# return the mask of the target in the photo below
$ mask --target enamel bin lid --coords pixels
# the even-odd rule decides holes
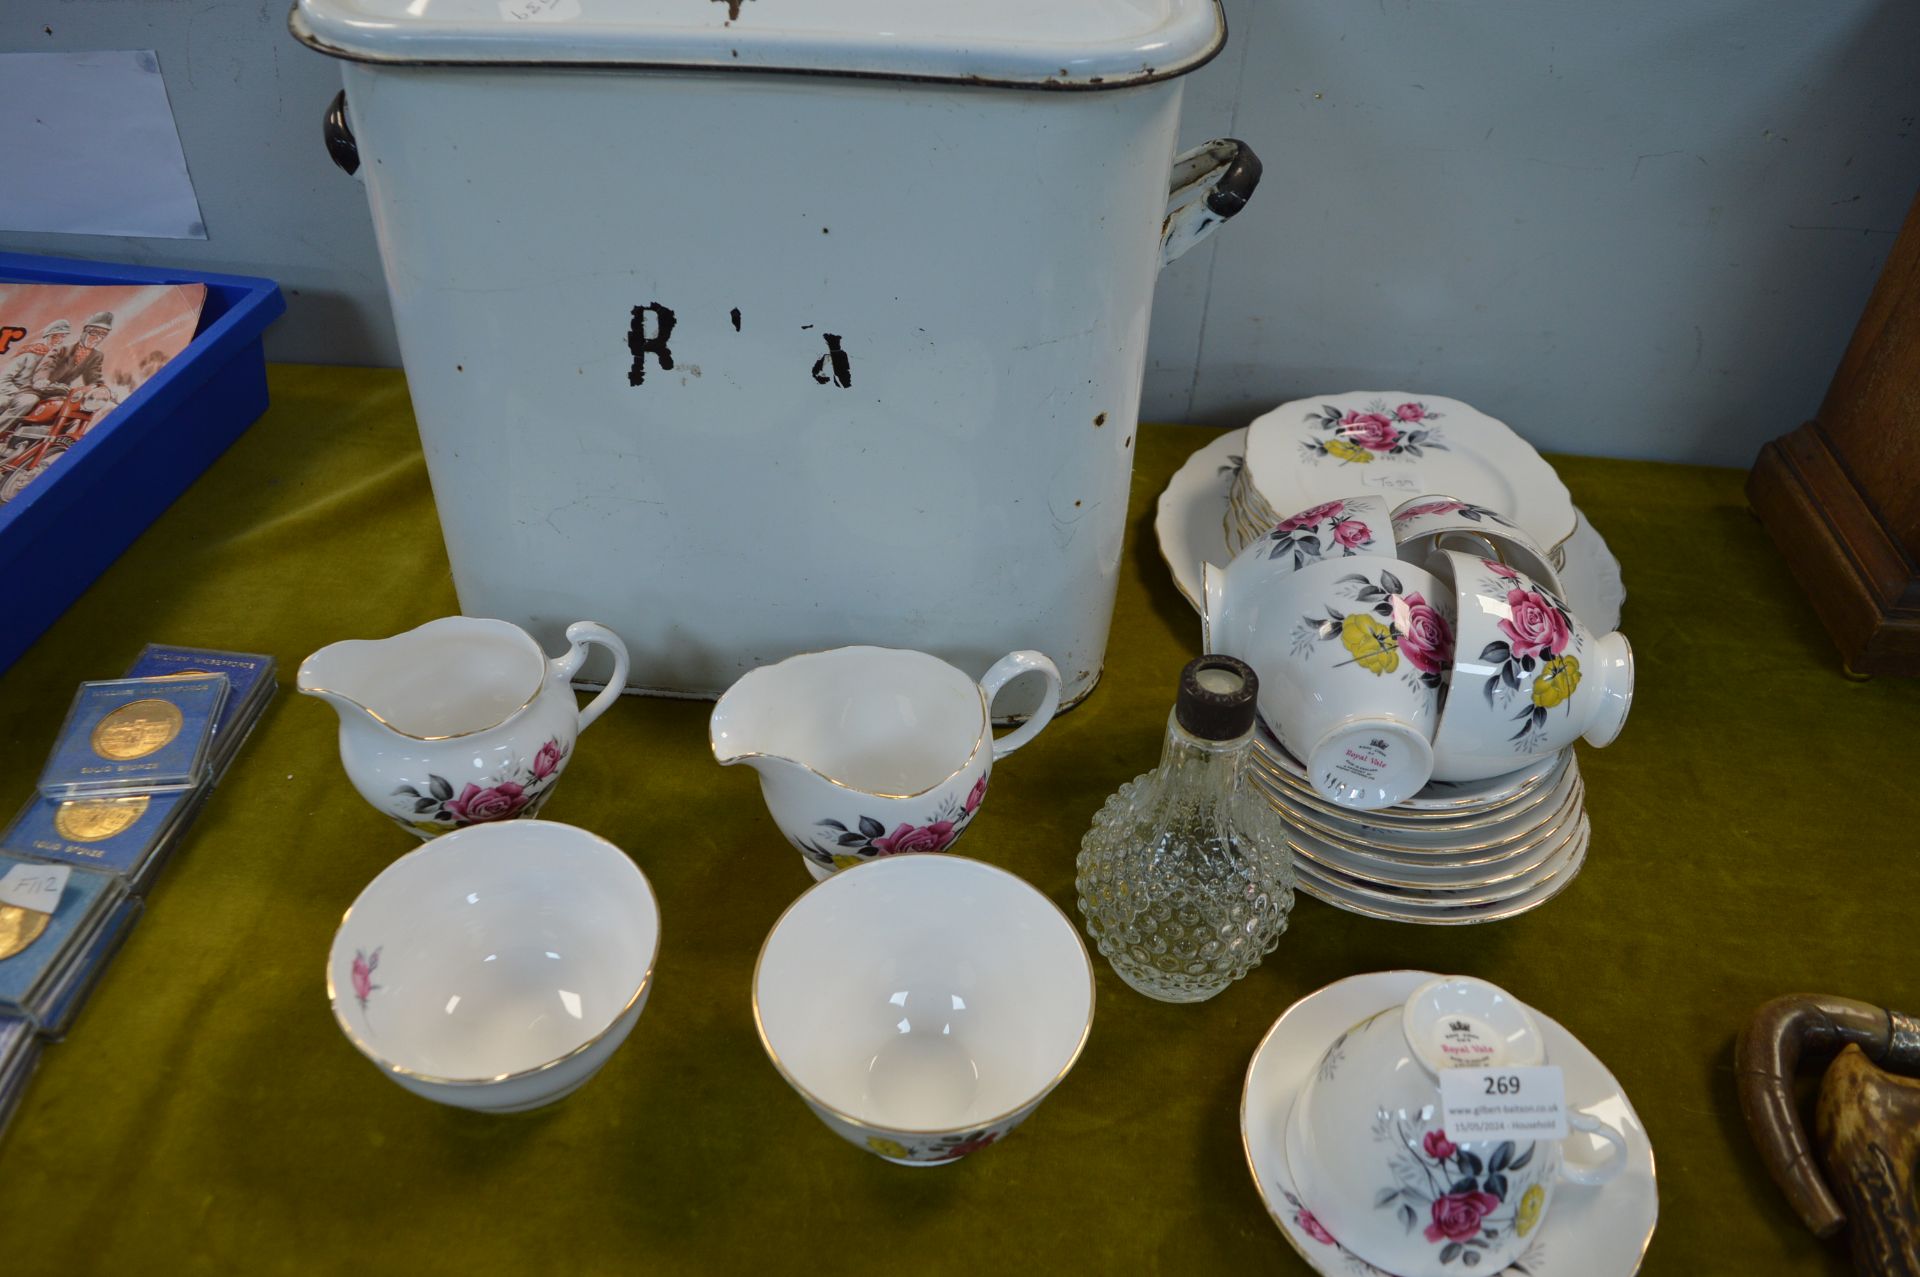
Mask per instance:
[[[1225,21],[1217,0],[748,0],[296,0],[289,22],[296,37],[317,51],[370,63],[636,67],[821,73],[1053,89],[1119,89],[1185,74],[1208,61],[1225,41]]]

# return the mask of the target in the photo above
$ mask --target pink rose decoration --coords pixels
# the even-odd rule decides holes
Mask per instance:
[[[1348,519],[1334,523],[1332,531],[1333,539],[1347,549],[1355,549],[1371,544],[1373,537],[1367,525],[1356,519]]]
[[[943,850],[954,840],[954,821],[940,820],[918,828],[901,822],[891,834],[871,839],[871,845],[881,855],[917,852],[935,852]]]
[[[1465,503],[1447,500],[1440,500],[1424,503],[1404,509],[1396,517],[1396,522],[1404,522],[1422,516],[1450,514],[1465,508]]]
[[[941,1155],[933,1160],[941,1162],[955,1160],[993,1144],[998,1138],[998,1132],[989,1132],[973,1139],[960,1142],[943,1151]]]
[[[1563,651],[1570,638],[1569,627],[1561,614],[1543,594],[1511,587],[1506,598],[1512,618],[1499,621],[1499,628],[1507,635],[1514,658],[1540,655],[1556,655]]]
[[[1338,1245],[1337,1241],[1309,1210],[1301,1210],[1296,1215],[1296,1222],[1301,1229],[1314,1240],[1324,1245]]]
[[[373,972],[377,967],[381,950],[376,948],[370,959],[357,950],[351,968],[351,981],[356,998],[364,1009],[370,995],[378,986],[374,985],[371,978]]]
[[[1399,651],[1422,673],[1438,674],[1451,664],[1454,640],[1447,622],[1420,593],[1414,592],[1391,599],[1393,625],[1399,634]]]
[[[988,783],[988,777],[983,774],[975,783],[964,803],[964,811],[970,814],[976,811],[984,797]]]
[[[1283,533],[1290,532],[1315,525],[1324,519],[1337,515],[1344,509],[1344,501],[1332,501],[1317,506],[1289,517],[1277,525],[1276,531]]]
[[[1428,1156],[1438,1161],[1444,1161],[1454,1156],[1457,1151],[1457,1146],[1447,1138],[1443,1129],[1426,1132],[1423,1138],[1424,1150]]]
[[[1477,1190],[1447,1194],[1433,1201],[1431,1208],[1431,1222],[1424,1230],[1427,1241],[1435,1243],[1443,1241],[1462,1242],[1469,1240],[1480,1231],[1482,1217],[1499,1207],[1501,1201],[1491,1194]]]
[[[566,753],[557,740],[550,739],[539,751],[532,763],[532,773],[535,779],[544,779],[557,771]]]
[[[1401,439],[1400,433],[1389,418],[1379,413],[1360,413],[1350,410],[1340,423],[1338,433],[1346,439],[1374,452],[1390,451]]]
[[[1395,410],[1395,415],[1401,422],[1419,422],[1425,418],[1424,406],[1419,403],[1410,402],[1399,405]]]
[[[461,794],[445,803],[445,807],[463,824],[480,823],[508,819],[519,813],[530,801],[520,784],[513,782],[504,782],[484,790],[471,783],[467,784]]]
[[[1520,574],[1507,564],[1494,560],[1483,559],[1481,563],[1495,576],[1504,580],[1516,581],[1520,579]]]

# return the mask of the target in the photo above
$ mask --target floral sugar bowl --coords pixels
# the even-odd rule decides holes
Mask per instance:
[[[450,616],[387,639],[338,641],[310,655],[298,670],[298,691],[327,701],[338,713],[340,754],[349,778],[368,802],[418,837],[431,838],[461,827],[538,814],[571,759],[579,736],[621,692],[629,663],[625,646],[615,634],[595,622],[581,621],[568,626],[569,651],[550,661],[532,636],[509,622]],[[581,710],[570,682],[585,660],[589,643],[609,648],[614,667],[606,688]]]

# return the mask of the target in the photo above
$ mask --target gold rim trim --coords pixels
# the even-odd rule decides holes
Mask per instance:
[[[546,687],[549,661],[540,645],[530,634],[511,623],[483,617],[460,617],[456,618],[439,618],[385,639],[340,640],[344,642],[379,643],[412,635],[443,620],[456,619],[503,626],[514,631],[531,648],[540,668],[533,690],[520,705],[491,724],[461,732],[438,735],[424,735],[403,730],[359,700],[340,691],[307,682],[305,678],[306,660],[296,673],[296,690],[302,694],[336,696],[359,709],[387,729],[405,738],[425,742],[435,742],[465,738],[505,726],[531,706]]]
[[[1276,781],[1265,768],[1259,768],[1255,779],[1275,792],[1290,806],[1297,806],[1314,819],[1329,817],[1363,826],[1377,835],[1399,833],[1447,833],[1483,829],[1518,817],[1547,801],[1560,786],[1566,771],[1574,765],[1571,759],[1563,758],[1559,766],[1513,797],[1463,818],[1438,817],[1416,820],[1382,815],[1395,809],[1367,810],[1340,808],[1318,800],[1304,789]],[[1375,823],[1377,818],[1388,823]]]
[[[1474,842],[1443,842],[1433,845],[1386,843],[1337,830],[1289,807],[1279,808],[1289,821],[1305,832],[1339,847],[1351,847],[1357,854],[1366,855],[1361,849],[1390,854],[1368,857],[1372,859],[1390,859],[1401,863],[1439,858],[1464,867],[1476,863],[1489,863],[1523,852],[1550,825],[1562,819],[1577,792],[1584,794],[1584,785],[1576,770],[1556,782],[1540,806],[1551,804],[1551,809],[1518,832],[1505,837]],[[1514,819],[1522,819],[1537,809],[1532,805],[1525,811],[1515,814]],[[1475,859],[1464,858],[1468,853],[1492,853]]]
[[[1499,902],[1486,906],[1438,906],[1455,911],[1451,916],[1445,912],[1424,912],[1432,906],[1413,905],[1407,910],[1399,911],[1332,893],[1327,885],[1304,874],[1296,874],[1296,885],[1301,892],[1326,905],[1372,919],[1419,925],[1442,926],[1469,926],[1508,920],[1545,905],[1562,893],[1576,878],[1583,865],[1591,835],[1590,825],[1583,834],[1575,836],[1582,843],[1566,867],[1513,898],[1512,908],[1496,909]],[[1473,910],[1470,916],[1460,916],[1458,910]],[[1534,893],[1543,887],[1551,888],[1536,897]]]
[[[1551,882],[1585,851],[1583,838],[1590,838],[1590,825],[1583,812],[1559,838],[1559,846],[1526,872],[1534,874],[1557,858],[1564,857],[1553,869],[1530,882],[1513,886],[1492,895],[1461,896],[1456,899],[1405,899],[1399,893],[1329,879],[1325,869],[1308,857],[1307,869],[1318,885],[1390,906],[1403,905],[1417,909],[1455,909],[1491,906],[1520,899]],[[1432,892],[1450,890],[1468,893],[1474,890],[1471,886],[1454,888],[1427,886],[1407,890]]]
[[[494,730],[506,725],[532,705],[544,687],[544,676],[539,687],[519,706],[492,724],[462,732],[439,735],[423,735],[407,731],[393,724],[370,707],[344,693],[315,684],[298,686],[298,690],[304,694],[337,696],[358,708],[384,727],[398,735],[423,742],[435,742],[458,739]]]
[[[1562,812],[1572,791],[1584,783],[1576,770],[1571,769],[1553,782],[1541,801],[1511,815],[1510,819],[1530,824],[1507,836],[1476,841],[1452,841],[1444,836],[1452,831],[1438,830],[1441,840],[1430,844],[1382,841],[1349,832],[1321,822],[1313,813],[1299,811],[1283,794],[1276,803],[1295,825],[1327,841],[1381,854],[1370,858],[1423,861],[1434,858],[1457,858],[1457,863],[1466,864],[1489,861],[1522,850],[1516,844],[1526,843]],[[1471,838],[1499,825],[1491,825],[1459,831]],[[1498,853],[1479,857],[1478,861],[1463,858],[1470,853]],[[1544,805],[1549,809],[1543,813],[1537,810]]]
[[[1521,869],[1479,882],[1461,883],[1403,883],[1382,878],[1367,882],[1353,881],[1361,875],[1320,861],[1288,839],[1288,844],[1296,856],[1296,872],[1309,872],[1327,886],[1388,904],[1406,903],[1434,907],[1467,907],[1497,904],[1514,899],[1547,882],[1565,867],[1565,858],[1570,860],[1580,830],[1577,821],[1542,843],[1552,845]]]
[[[1574,809],[1566,811],[1535,841],[1506,859],[1519,862],[1518,867],[1509,866],[1504,860],[1491,862],[1492,871],[1507,870],[1473,877],[1469,881],[1453,882],[1435,879],[1390,878],[1331,860],[1312,848],[1303,846],[1291,838],[1285,839],[1297,856],[1325,875],[1331,876],[1336,885],[1348,885],[1347,879],[1359,880],[1350,889],[1364,892],[1381,886],[1399,891],[1442,891],[1467,892],[1509,884],[1544,867],[1570,843],[1575,823],[1585,813]],[[1466,865],[1457,867],[1470,875],[1481,866]],[[1443,865],[1435,868],[1451,871],[1457,866]]]
[[[1286,1223],[1269,1198],[1251,1147],[1249,1105],[1256,1067],[1286,1018],[1308,1001],[1347,981],[1401,975],[1431,979],[1441,978],[1438,974],[1410,969],[1392,969],[1348,976],[1308,993],[1288,1006],[1267,1030],[1249,1061],[1244,1077],[1240,1107],[1240,1133],[1243,1156],[1261,1202],[1289,1245],[1317,1273],[1325,1271],[1293,1236]],[[1649,1178],[1655,1185],[1655,1220],[1642,1237],[1634,1265],[1624,1277],[1635,1277],[1640,1271],[1657,1225],[1657,1165],[1650,1139],[1645,1139]],[[1558,1028],[1590,1055],[1612,1082],[1618,1097],[1626,1099],[1625,1089],[1601,1061],[1563,1026],[1542,1013],[1534,1013]],[[1311,1206],[1303,1202],[1303,1208],[1310,1210]]]
[[[576,1058],[604,1039],[648,992],[659,955],[662,929],[658,898],[648,877],[627,853],[607,839],[583,829],[560,822],[529,820],[502,822],[464,827],[468,829],[506,828],[515,825],[548,825],[575,830],[614,851],[639,875],[655,914],[655,943],[637,987],[627,1001],[598,1032],[564,1054],[527,1068],[485,1077],[456,1078],[431,1074],[392,1062],[363,1040],[348,1022],[342,1010],[335,983],[331,948],[327,964],[326,987],[330,1008],[342,1032],[364,1056],[390,1074],[440,1086],[480,1087],[538,1075]],[[360,892],[363,896],[386,872],[412,858],[426,853],[437,844],[464,831],[455,830],[430,841],[396,859]],[[351,919],[353,909],[350,905],[336,931],[336,940]]]
[[[980,702],[981,720],[972,749],[962,763],[938,781],[912,793],[894,793],[868,789],[832,775],[798,759],[765,751],[745,751],[723,759],[710,721],[709,742],[711,751],[718,765],[729,766],[759,758],[785,762],[803,769],[839,788],[868,797],[897,800],[921,798],[947,785],[971,769],[983,748],[993,741],[991,711],[984,688],[974,679],[973,685]],[[757,667],[741,677],[728,689],[729,693],[746,680],[790,662],[849,650],[841,647],[797,653],[771,665]],[[966,678],[965,672],[930,654],[913,649],[886,648],[873,645],[850,645],[855,648],[928,657]],[[1093,689],[1090,685],[1072,704],[1076,705]],[[1056,704],[1055,714],[1072,707],[1065,704]]]
[[[1091,957],[1077,927],[1052,899],[1019,875],[983,861],[946,852],[926,852],[875,859],[839,871],[805,889],[780,914],[762,942],[752,973],[751,998],[756,1034],[776,1070],[805,1101],[858,1129],[885,1135],[929,1137],[957,1134],[1004,1123],[1025,1113],[1049,1095],[1073,1068],[1088,1042],[1096,1008],[1097,986]],[[1005,876],[1033,893],[1052,908],[1076,943],[1086,968],[1088,995],[1087,1013],[1078,1038],[1064,1065],[1034,1094],[999,1115],[949,1127],[929,1129],[882,1125],[857,1117],[820,1098],[800,1082],[786,1065],[769,1039],[761,1011],[760,976],[768,946],[790,914],[811,895],[852,874],[891,864],[908,863],[922,856],[937,856],[948,862],[966,864]]]
[[[1513,783],[1517,787],[1494,800],[1484,794],[1445,799],[1410,799],[1396,806],[1412,811],[1443,811],[1487,808],[1512,800],[1538,784],[1548,773],[1561,764],[1563,755],[1568,751],[1564,749],[1543,758],[1536,767],[1517,768],[1506,776],[1528,773],[1525,779]],[[1254,742],[1255,758],[1263,767],[1304,788],[1305,770],[1272,735],[1270,730],[1263,721],[1256,730]],[[1484,784],[1488,781],[1434,782],[1429,783],[1471,785]]]

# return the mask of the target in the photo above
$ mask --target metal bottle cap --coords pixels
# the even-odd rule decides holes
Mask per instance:
[[[1206,655],[1190,662],[1182,671],[1175,716],[1182,729],[1201,739],[1219,741],[1235,739],[1253,730],[1257,706],[1258,678],[1254,670],[1244,662],[1226,655]]]

